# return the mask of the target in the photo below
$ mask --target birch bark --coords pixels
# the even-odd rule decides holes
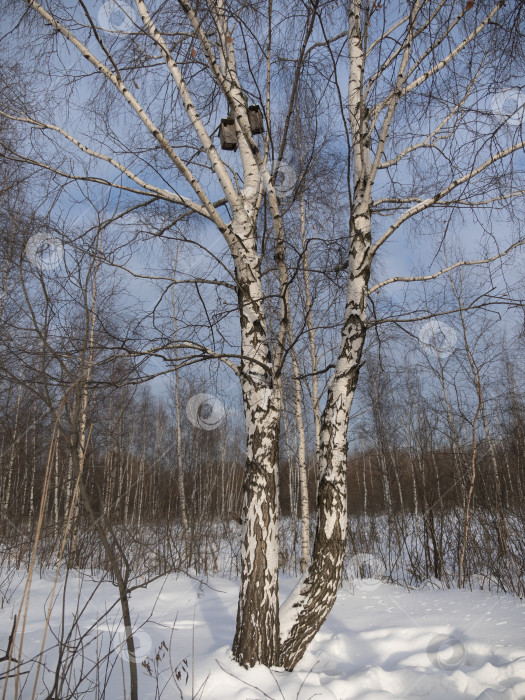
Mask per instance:
[[[260,265],[249,225],[233,223],[232,232],[242,246],[243,254],[236,256],[236,271],[240,317],[242,348],[240,375],[246,426],[246,460],[243,487],[242,539],[241,556],[241,584],[238,607],[236,631],[232,649],[235,659],[244,666],[253,666],[256,662],[275,666],[279,659],[278,566],[278,448],[280,417],[280,396],[274,386],[272,361],[263,305],[264,294],[259,273]]]
[[[366,304],[369,269],[368,253],[370,246],[370,216],[365,207],[357,210],[351,223],[352,243],[345,314],[340,349],[335,371],[329,386],[326,404],[321,419],[319,458],[318,520],[311,566],[281,608],[281,665],[288,669],[293,669],[325,620],[333,605],[342,579],[347,527],[347,491],[346,476],[348,441],[347,436],[349,416],[359,372],[360,361],[366,334]]]
[[[321,419],[320,439],[318,459],[319,478],[318,497],[318,518],[313,553],[309,568],[283,605],[281,611],[281,665],[288,669],[293,669],[324,622],[333,606],[342,579],[347,527],[347,477],[348,427],[351,407],[357,383],[367,327],[366,312],[371,261],[372,185],[397,102],[397,96],[392,96],[381,130],[381,139],[372,163],[368,115],[364,97],[364,83],[365,53],[362,23],[362,0],[354,0],[349,7],[348,43],[350,67],[348,89],[348,113],[351,136],[351,155],[353,167],[353,185],[349,233],[348,277],[345,308],[341,329],[341,340],[334,373],[328,387],[327,400]],[[397,78],[400,86],[408,61],[409,51],[405,49]]]

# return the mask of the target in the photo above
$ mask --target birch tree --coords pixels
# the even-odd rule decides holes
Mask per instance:
[[[319,517],[311,566],[283,606],[281,618],[281,664],[293,669],[329,613],[341,582],[347,527],[346,504],[346,465],[348,425],[368,324],[367,311],[369,297],[393,282],[415,284],[439,278],[448,269],[475,264],[488,264],[524,241],[508,241],[481,260],[458,260],[442,269],[409,276],[392,276],[370,285],[373,261],[393,237],[414,220],[420,228],[431,211],[441,211],[441,241],[447,232],[447,223],[460,206],[482,220],[488,234],[491,229],[491,210],[523,195],[525,181],[516,157],[524,145],[518,115],[523,111],[520,90],[513,88],[518,99],[510,113],[494,115],[494,80],[505,73],[501,55],[486,56],[496,44],[511,64],[511,52],[516,49],[514,71],[518,62],[523,68],[523,54],[518,45],[521,32],[521,8],[500,2],[469,2],[459,9],[457,3],[416,1],[395,8],[361,0],[348,2],[348,32],[344,37],[348,52],[348,90],[342,112],[348,146],[350,215],[349,219],[346,302],[341,327],[341,340],[321,422],[319,458]],[[408,311],[404,319],[415,322],[419,314]],[[324,36],[330,36],[326,15]],[[338,54],[333,47],[334,72]],[[506,78],[512,81],[512,68]]]
[[[22,80],[18,92],[38,103],[28,110],[19,95],[0,112],[32,136],[17,149],[6,143],[3,155],[49,171],[61,183],[85,182],[109,189],[133,211],[162,204],[170,215],[170,229],[195,216],[222,236],[228,250],[224,287],[236,300],[240,342],[237,352],[183,337],[182,328],[168,346],[177,349],[179,366],[206,359],[223,363],[238,377],[243,397],[247,438],[244,489],[241,584],[233,655],[245,667],[260,663],[294,668],[332,608],[342,579],[347,526],[346,470],[349,420],[375,293],[396,282],[409,286],[432,281],[453,267],[494,262],[523,241],[500,241],[491,236],[492,213],[519,200],[524,184],[516,156],[524,145],[516,113],[506,114],[494,90],[496,76],[517,91],[512,72],[522,64],[520,6],[485,0],[458,5],[447,0],[418,0],[402,5],[355,0],[342,3],[227,3],[222,0],[112,3],[123,14],[113,27],[106,14],[95,13],[81,0],[75,4],[12,0],[15,24],[29,31],[28,47],[36,52],[43,37],[53,61],[48,79],[73,55],[83,64],[67,68],[61,94],[74,115],[68,120],[64,105],[43,104]],[[298,90],[306,75],[314,88],[319,129],[338,124],[337,161],[341,166],[340,208],[348,220],[344,232],[336,232],[341,260],[334,262],[328,225],[323,231],[326,252],[308,256],[309,265],[324,260],[319,272],[330,289],[344,289],[344,300],[337,323],[340,341],[331,358],[313,373],[330,377],[318,430],[318,521],[311,563],[279,614],[278,604],[278,446],[281,399],[280,373],[290,346],[290,288],[306,251],[291,251],[283,225],[283,196],[266,166],[269,157],[284,158]],[[459,210],[483,222],[487,254],[476,260],[457,260],[438,270],[432,265],[436,251]],[[393,239],[421,226],[434,229],[434,250],[425,249],[429,263],[411,276],[390,269],[382,280],[374,264]],[[219,151],[213,134],[226,112],[234,132],[232,158]],[[264,112],[265,137],[253,138],[249,106],[252,98]],[[271,248],[275,285],[267,298],[263,265]],[[272,222],[271,243],[260,233],[263,198]],[[324,326],[322,305],[304,326],[312,339],[315,323]],[[409,308],[401,320],[410,323],[430,318]],[[280,52],[287,69],[275,76],[274,51]],[[82,127],[72,93],[84,106]],[[330,118],[320,118],[323,108],[330,111]],[[85,92],[74,90],[85,79]],[[307,249],[314,236],[305,235]]]
[[[14,3],[14,7],[28,6],[27,22],[33,29],[36,18],[41,21],[35,32],[48,31],[48,38],[56,43],[59,59],[76,52],[104,87],[100,91],[112,106],[119,98],[142,129],[141,138],[152,141],[153,167],[147,174],[134,153],[145,152],[142,144],[130,139],[128,158],[119,156],[118,138],[113,140],[113,150],[94,145],[101,140],[96,128],[84,138],[66,129],[59,109],[55,121],[20,110],[7,108],[2,114],[36,133],[43,133],[75,148],[94,162],[114,170],[120,178],[93,175],[93,165],[85,175],[81,166],[69,168],[37,156],[35,148],[24,154],[10,151],[11,158],[22,158],[71,182],[77,180],[101,183],[120,193],[169,204],[180,219],[195,213],[212,224],[225,239],[231,258],[231,288],[237,296],[240,331],[240,350],[236,362],[199,343],[178,340],[177,348],[223,361],[239,378],[243,396],[247,434],[243,516],[242,575],[236,634],[233,645],[234,656],[245,666],[260,662],[271,665],[279,662],[278,582],[277,470],[280,405],[279,371],[287,332],[286,300],[282,295],[277,358],[271,355],[265,312],[257,222],[264,186],[274,224],[280,286],[286,285],[287,279],[278,195],[266,166],[271,135],[271,86],[272,4],[235,8],[219,0],[200,7],[189,2],[169,3],[165,6],[138,0],[134,7],[122,4],[124,37],[120,47],[114,37],[120,32],[104,25],[107,19],[90,11],[82,1],[74,9],[32,1]],[[295,65],[288,98],[284,106],[284,131],[293,105],[293,97],[316,18],[317,1],[297,20],[298,39],[293,47]],[[218,113],[216,95],[220,93],[234,126],[239,159],[236,172],[223,160],[212,137]],[[138,94],[140,81],[161,84],[160,71],[168,77],[167,92],[181,122],[170,132],[166,119],[169,109],[142,102]],[[245,94],[255,91],[267,121],[265,148],[257,144],[252,133]],[[256,66],[261,83],[242,85],[234,38],[251,43],[252,55],[242,58],[245,83]],[[260,24],[269,21],[267,36],[260,44],[249,39],[249,23]],[[140,54],[131,71],[125,67],[131,51]],[[166,173],[171,185],[159,186],[158,172]],[[205,86],[198,81],[201,66],[206,76]],[[190,146],[175,146],[189,137]],[[98,109],[91,102],[89,119]],[[219,188],[219,199],[212,195]]]

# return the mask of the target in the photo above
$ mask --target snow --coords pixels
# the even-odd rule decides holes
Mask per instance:
[[[131,605],[138,644],[140,699],[147,700],[200,697],[204,700],[252,700],[256,698],[307,700],[311,697],[334,700],[374,700],[400,698],[503,700],[524,700],[525,694],[525,603],[511,597],[480,591],[407,589],[371,579],[354,581],[351,587],[345,584],[329,617],[294,672],[266,668],[242,669],[230,658],[230,646],[234,631],[239,582],[214,576],[203,583],[189,577],[169,575],[131,593]],[[79,622],[79,633],[87,633],[83,651],[84,671],[112,645],[107,661],[108,669],[98,674],[100,680],[111,671],[105,697],[99,680],[97,690],[85,680],[80,682],[79,690],[87,690],[85,698],[124,698],[123,669],[126,674],[126,654],[115,650],[123,640],[123,627],[116,607],[105,617],[104,613],[116,600],[116,588],[110,583],[70,577],[64,606],[67,632],[79,599],[85,610]],[[25,661],[38,655],[52,586],[51,575],[33,581],[23,651]],[[53,609],[37,697],[45,698],[44,684],[50,687],[57,656],[54,635],[60,633],[63,579],[58,580],[60,590]],[[0,657],[5,651],[14,613],[18,612],[25,575],[16,575],[0,613]],[[283,601],[297,582],[297,578],[281,577],[280,590]],[[31,698],[36,664],[29,675],[20,677],[25,684],[22,697]],[[82,668],[77,657],[75,671],[77,682]],[[5,697],[12,699],[14,686],[10,685]],[[5,672],[7,663],[0,664],[0,674]],[[101,614],[103,618],[89,631]]]

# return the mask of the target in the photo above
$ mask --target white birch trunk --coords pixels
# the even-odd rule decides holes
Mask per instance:
[[[306,443],[303,417],[301,384],[299,378],[300,374],[296,351],[292,344],[291,351],[291,355],[295,388],[295,415],[298,437],[298,458],[299,480],[301,512],[301,552],[300,567],[301,573],[305,572],[308,564],[310,553],[309,530],[309,523],[310,515],[309,511],[308,478],[306,459]],[[290,341],[292,342],[291,332],[290,334]]]
[[[18,439],[18,428],[21,399],[22,384],[20,383],[19,385],[16,410],[15,415],[15,421],[13,435],[13,440],[11,448],[7,470],[7,482],[4,497],[2,503],[2,507],[3,515],[6,516],[8,512],[12,482],[13,469],[16,452],[16,447]],[[20,370],[20,379],[22,374]]]
[[[391,516],[393,511],[391,494],[388,471],[385,456],[383,452],[381,447],[379,447],[377,453],[378,458],[380,464],[383,488],[384,497],[384,501],[388,515]]]
[[[176,427],[177,461],[177,480],[180,504],[180,510],[183,528],[185,551],[185,558],[188,566],[189,562],[187,559],[189,551],[189,528],[184,480],[184,469],[182,449],[182,438],[180,408],[179,375],[178,369],[176,366],[174,377],[174,396]],[[175,287],[172,288],[172,309],[174,324],[174,342],[176,346],[178,336],[178,322],[175,295]],[[178,257],[178,251],[174,261],[174,267],[176,271]],[[177,361],[177,350],[175,350],[175,358]]]
[[[281,664],[290,671],[302,657],[307,647],[327,617],[334,603],[342,578],[347,526],[347,433],[351,406],[357,382],[362,351],[366,333],[366,301],[370,266],[368,258],[370,243],[370,216],[365,207],[363,211],[358,209],[351,223],[351,242],[348,287],[341,345],[334,375],[330,383],[326,404],[321,421],[319,460],[318,520],[313,553],[309,568],[283,605],[281,611]]]
[[[59,520],[59,453],[59,444],[57,438],[57,444],[55,450],[55,457],[54,464],[55,468],[54,479],[53,511],[54,540],[58,542],[59,530],[58,526]]]
[[[362,461],[363,481],[363,508],[365,519],[367,515],[367,505],[368,505],[367,501],[368,497],[367,488],[366,462],[366,461],[364,448],[364,444],[362,447],[363,457]]]
[[[235,636],[232,647],[234,657],[242,666],[252,666],[256,663],[277,665],[279,658],[278,567],[279,542],[278,537],[278,447],[280,416],[280,394],[274,387],[272,361],[268,338],[263,301],[264,297],[259,268],[259,262],[249,220],[238,224],[234,221],[231,227],[233,237],[241,244],[234,250],[241,328],[242,354],[240,372],[246,427],[246,459],[243,492],[241,567],[241,580]]]
[[[68,458],[68,463],[66,483],[64,509],[64,517],[67,517],[68,508],[71,501],[72,493],[73,467],[71,454]]]
[[[36,442],[36,436],[37,432],[36,425],[36,418],[33,421],[33,448],[32,452],[33,458],[31,464],[31,473],[29,493],[29,520],[31,524],[31,528],[34,521],[34,491],[35,477],[37,457]]]
[[[306,233],[306,218],[304,206],[304,197],[301,195],[300,207],[301,227],[302,249],[305,251],[303,257],[303,271],[306,315],[312,372],[312,383],[311,387],[312,395],[312,406],[314,422],[316,454],[316,462],[318,458],[320,441],[320,427],[321,421],[319,403],[318,372],[316,341],[316,334],[312,312],[312,302],[310,290],[309,266]]]
[[[362,90],[363,86],[364,56],[361,35],[361,2],[350,2],[348,36],[350,67],[348,101],[354,168],[353,199],[349,232],[348,284],[339,352],[334,373],[329,385],[325,408],[322,415],[318,461],[319,474],[317,527],[310,567],[283,605],[281,611],[281,664],[288,670],[293,669],[325,620],[333,606],[341,582],[346,544],[347,518],[347,435],[350,412],[358,377],[362,352],[366,334],[366,309],[371,260],[371,170],[367,119]]]
[[[185,557],[187,557],[189,550],[188,535],[189,529],[184,482],[184,470],[182,450],[182,438],[180,412],[179,381],[178,371],[176,368],[175,373],[174,398],[175,407],[176,429],[177,455],[177,482],[179,495],[181,519],[182,519],[185,550]]]

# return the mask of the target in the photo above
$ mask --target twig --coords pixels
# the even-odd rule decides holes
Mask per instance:
[[[0,662],[10,660],[10,655],[11,649],[14,639],[16,624],[17,620],[17,616],[15,613],[13,625],[8,641],[7,649],[5,655],[0,658]],[[18,659],[12,658],[11,660],[18,664]]]

